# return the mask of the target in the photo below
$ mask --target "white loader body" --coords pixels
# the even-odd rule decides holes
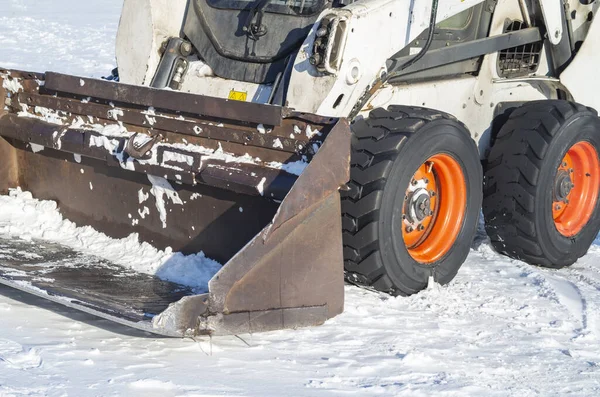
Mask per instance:
[[[357,102],[378,76],[386,72],[386,59],[406,47],[428,28],[431,0],[360,0],[342,8],[326,9],[321,14],[297,55],[289,84],[286,104],[293,109],[333,117],[348,117]],[[395,104],[423,106],[450,113],[465,123],[483,151],[489,143],[489,127],[498,103],[556,98],[557,87],[566,92],[570,98],[595,108],[600,108],[600,98],[593,94],[600,88],[600,81],[579,78],[600,61],[600,22],[587,22],[588,14],[597,10],[598,4],[585,5],[578,1],[570,0],[568,8],[574,11],[573,28],[578,40],[585,41],[575,60],[562,73],[559,79],[549,76],[548,56],[542,56],[537,70],[532,75],[515,78],[504,78],[498,75],[498,53],[485,54],[479,74],[397,85],[387,84],[377,88],[362,112]],[[161,45],[170,37],[179,36],[184,22],[187,0],[125,0],[117,41],[117,58],[121,82],[148,86],[159,64]],[[182,91],[223,98],[227,98],[232,91],[245,92],[249,101],[265,103],[271,94],[272,85],[224,79],[214,75],[210,67],[197,58],[192,61],[181,86]],[[334,74],[318,73],[309,61],[316,31],[322,17],[334,15],[343,20],[346,37],[343,44],[341,60]],[[506,20],[524,20],[521,0],[498,0],[489,32],[490,37],[504,33]],[[563,35],[559,2],[546,0],[541,2],[551,44],[559,43]],[[441,0],[436,20],[444,21],[483,2],[483,0],[449,1]],[[410,54],[417,54],[421,47],[410,47]],[[542,52],[548,52],[548,42]]]

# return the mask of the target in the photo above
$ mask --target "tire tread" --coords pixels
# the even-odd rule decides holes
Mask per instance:
[[[583,113],[595,116],[596,112],[582,105],[562,100],[547,100],[530,102],[513,111],[508,120],[499,132],[490,152],[485,170],[484,183],[484,200],[483,209],[486,230],[493,246],[496,250],[516,259],[548,267],[559,268],[567,265],[557,264],[555,258],[549,258],[545,255],[536,228],[535,191],[537,187],[542,166],[553,139],[568,121],[577,115]]]
[[[397,295],[405,295],[416,292],[404,286],[395,286],[387,274],[378,250],[378,230],[379,210],[384,187],[395,158],[411,135],[416,133],[433,121],[444,120],[460,123],[452,115],[426,108],[401,106],[391,106],[387,109],[379,108],[370,112],[370,117],[353,122],[353,135],[351,177],[349,184],[350,189],[342,194],[342,207],[345,268],[346,280],[354,284],[359,284]]]

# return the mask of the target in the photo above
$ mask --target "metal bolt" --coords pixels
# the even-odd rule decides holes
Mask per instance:
[[[404,200],[404,201],[408,201],[408,195],[405,195]]]
[[[561,206],[557,204],[555,207],[555,211],[556,209],[557,211],[561,209]]]
[[[433,210],[429,210],[428,213],[429,216],[433,216],[434,215],[434,211]]]
[[[405,229],[407,233],[410,233],[414,231],[413,227],[409,226]]]
[[[562,165],[563,167],[567,167],[568,163],[567,165],[567,162],[563,162]]]
[[[407,219],[406,215],[403,214],[402,216],[402,220],[406,220]]]
[[[438,194],[434,191],[430,191],[430,196],[432,197],[436,197],[437,195]]]
[[[422,224],[418,226],[418,231],[423,231],[425,228]]]
[[[317,30],[316,35],[318,37],[324,37],[327,33],[327,28],[325,27],[321,27]]]
[[[413,184],[411,185],[417,185],[418,184],[417,180],[413,179],[412,179],[411,183]]]
[[[187,42],[183,42],[181,45],[180,49],[184,56],[188,56],[191,53],[192,49],[191,43]]]
[[[574,171],[571,167],[571,169],[569,169],[569,173],[574,173]]]
[[[430,180],[429,182],[429,179],[425,178],[424,180],[425,184],[429,184]]]

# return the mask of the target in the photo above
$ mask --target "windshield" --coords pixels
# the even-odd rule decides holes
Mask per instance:
[[[286,14],[307,16],[320,12],[323,7],[325,0],[271,0],[266,6],[264,10],[266,12]],[[249,9],[256,4],[257,4],[258,0],[207,0],[207,3],[214,8],[227,9]]]

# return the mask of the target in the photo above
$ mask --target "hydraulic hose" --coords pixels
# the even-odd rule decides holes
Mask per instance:
[[[431,45],[433,40],[436,22],[437,16],[438,6],[439,0],[432,0],[432,6],[430,18],[429,29],[427,40],[425,44],[419,53],[399,67],[399,71],[404,70],[413,65],[423,57],[428,51]]]
[[[374,88],[380,87],[384,84],[394,75],[394,71],[402,71],[413,65],[421,59],[429,50],[433,40],[435,29],[439,0],[432,0],[431,13],[430,17],[428,37],[425,44],[418,54],[400,66],[389,71],[383,76],[375,82],[373,86],[368,89],[351,111],[349,115],[349,119],[352,120],[366,104],[375,92]]]

